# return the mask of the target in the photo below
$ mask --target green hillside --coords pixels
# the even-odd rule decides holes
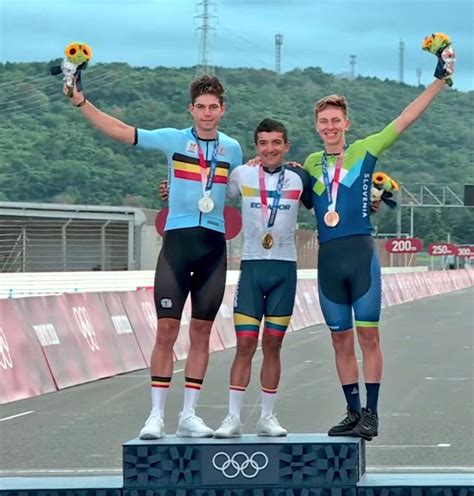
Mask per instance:
[[[61,78],[49,76],[49,67],[60,61],[46,63],[0,63],[0,201],[58,202],[159,207],[157,184],[166,174],[164,156],[144,151],[114,142],[98,134],[62,94]],[[339,79],[316,68],[292,71],[281,76],[267,70],[218,68],[217,73],[225,85],[228,110],[220,129],[241,141],[246,158],[253,156],[252,146],[253,130],[263,117],[272,117],[282,120],[289,128],[292,145],[289,159],[301,161],[311,152],[322,147],[313,129],[313,108],[315,100],[329,93],[344,94],[349,98],[352,127],[348,135],[348,142],[378,131],[396,116],[423,89],[389,81],[381,81],[375,78]],[[410,185],[421,182],[449,184],[460,194],[465,183],[474,183],[474,103],[473,94],[446,89],[419,121],[380,159],[378,168],[390,173],[398,180]],[[194,75],[194,68],[133,68],[125,64],[93,64],[83,75],[86,96],[101,109],[132,125],[150,129],[160,127],[186,127],[191,123],[187,112],[188,86]],[[415,216],[415,233],[427,240],[442,239],[449,231],[457,242],[474,242],[474,226],[472,209],[417,209]],[[386,209],[376,218],[381,232],[394,232],[396,216]],[[310,228],[314,222],[307,213],[301,216],[302,225]],[[404,216],[403,231],[409,226]]]

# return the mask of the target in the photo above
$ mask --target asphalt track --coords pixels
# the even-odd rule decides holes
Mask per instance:
[[[368,472],[474,472],[474,287],[464,290],[392,307],[384,310],[382,320],[382,339],[385,358],[385,370],[380,409],[380,436],[367,445]],[[121,470],[121,444],[135,437],[149,411],[149,378],[147,369],[49,394],[0,406],[0,476],[120,474]],[[329,333],[324,326],[318,326],[287,335],[283,348],[283,373],[277,405],[279,421],[292,432],[324,432],[343,416],[345,405],[335,371]],[[210,426],[217,427],[227,411],[227,389],[230,364],[234,353],[233,349],[212,354],[198,412]],[[258,372],[262,358],[259,351],[255,358],[253,380],[247,394],[243,414],[245,433],[253,433],[259,413]],[[168,434],[174,434],[177,414],[182,404],[183,362],[177,362],[167,405],[166,427]]]

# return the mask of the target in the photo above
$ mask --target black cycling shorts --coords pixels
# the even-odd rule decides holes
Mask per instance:
[[[170,230],[165,233],[163,244],[158,260],[155,276],[154,295],[156,310],[158,318],[172,318],[180,320],[185,303],[189,293],[191,293],[192,317],[197,319],[213,321],[219,309],[224,295],[227,265],[226,252],[226,241],[223,233],[200,227]]]

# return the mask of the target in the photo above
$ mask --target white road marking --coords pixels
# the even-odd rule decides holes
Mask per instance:
[[[368,466],[366,471],[374,473],[378,472],[385,473],[388,471],[393,472],[435,472],[433,473],[442,472],[447,472],[451,473],[462,472],[467,472],[469,473],[474,471],[474,466],[458,466],[454,465],[442,466],[402,466],[384,465],[380,466]]]
[[[438,443],[440,444],[432,445],[413,445],[415,444],[405,445],[367,445],[367,448],[373,449],[374,448],[392,449],[409,448],[409,449],[414,448],[444,448],[451,447],[451,444],[445,443]]]
[[[12,419],[20,417],[34,413],[34,411],[27,411],[18,414],[3,418],[0,419],[0,422],[6,421]]]
[[[48,475],[59,474],[63,475],[68,474],[72,475],[77,474],[87,474],[116,473],[122,473],[122,468],[104,468],[102,469],[98,468],[96,469],[38,469],[16,470],[0,470],[0,477],[13,476],[17,476],[37,474],[46,474]]]
[[[437,380],[456,381],[462,381],[471,380],[474,378],[470,377],[431,377],[429,376],[424,378],[426,380]]]

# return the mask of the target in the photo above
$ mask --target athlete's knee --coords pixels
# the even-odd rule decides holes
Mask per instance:
[[[156,346],[163,348],[172,348],[177,338],[179,330],[180,321],[176,319],[170,319],[166,318],[164,319],[159,319],[158,322],[157,332],[155,342]]]
[[[354,354],[354,335],[351,329],[340,332],[331,332],[332,344],[334,349],[337,354],[350,355]]]
[[[280,355],[282,344],[282,337],[269,335],[264,333],[262,340],[262,349],[263,355],[278,356]]]
[[[197,349],[208,350],[209,343],[212,326],[212,321],[208,321],[195,319],[191,319],[189,333],[191,345],[193,349]]]
[[[363,351],[377,351],[380,347],[380,334],[377,328],[358,328],[358,338],[360,346]]]
[[[251,360],[254,355],[258,345],[258,339],[250,337],[243,338],[237,338],[236,353],[236,358],[241,359]]]

